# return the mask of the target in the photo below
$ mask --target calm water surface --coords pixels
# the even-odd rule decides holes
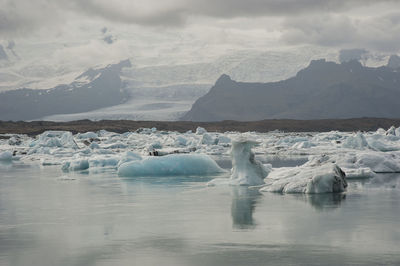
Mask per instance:
[[[399,175],[386,175],[374,181],[351,181],[347,193],[338,195],[285,195],[269,193],[262,194],[244,187],[206,187],[206,182],[211,178],[199,177],[177,177],[120,179],[113,171],[93,174],[63,173],[56,167],[43,167],[1,164],[0,169],[0,265],[187,265],[400,265],[400,190],[397,185],[400,179]]]

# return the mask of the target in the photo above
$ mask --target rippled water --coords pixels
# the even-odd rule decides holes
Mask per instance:
[[[262,194],[244,187],[205,187],[209,177],[180,177],[121,179],[112,172],[92,174],[64,174],[56,167],[41,167],[3,164],[0,169],[0,265],[206,265],[400,265],[400,191],[397,185],[400,179],[399,175],[383,175],[373,181],[351,181],[347,193],[335,195],[285,195],[269,193]]]

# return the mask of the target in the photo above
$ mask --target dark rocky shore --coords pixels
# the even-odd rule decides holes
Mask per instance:
[[[189,130],[195,131],[198,126],[203,127],[208,131],[224,132],[229,131],[233,131],[244,132],[248,131],[267,132],[275,130],[280,130],[286,132],[324,132],[333,130],[346,131],[370,131],[375,130],[381,127],[386,129],[393,125],[397,127],[400,126],[400,119],[368,118],[358,118],[354,119],[337,119],[315,120],[292,120],[286,119],[268,120],[245,122],[232,121],[212,122],[164,121],[142,121],[120,120],[105,120],[97,121],[83,120],[68,122],[35,121],[29,122],[20,121],[16,122],[8,121],[0,121],[0,134],[10,133],[34,135],[39,134],[47,130],[66,130],[74,133],[91,131],[95,131],[103,129],[120,133],[130,131],[134,131],[140,128],[150,128],[155,127],[159,130],[185,132]]]

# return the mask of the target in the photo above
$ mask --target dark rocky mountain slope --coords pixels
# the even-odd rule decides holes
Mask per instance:
[[[284,118],[293,119],[334,119],[366,117],[400,118],[400,73],[395,69],[385,66],[376,68],[364,67],[357,61],[344,62],[340,64],[323,60],[316,60],[311,62],[309,66],[298,72],[296,76],[283,81],[267,83],[248,83],[232,81],[228,75],[222,75],[207,94],[196,101],[189,112],[184,115],[181,120],[194,121],[218,121],[227,120],[250,121]]]
[[[130,60],[124,60],[117,64],[113,64],[101,69],[90,69],[75,79],[75,81],[68,85],[60,85],[54,88],[46,90],[19,89],[0,93],[0,120],[28,120],[37,119],[49,115],[85,112],[100,108],[116,105],[125,101],[129,95],[123,88],[123,82],[121,81],[120,74],[122,68],[131,66]]]

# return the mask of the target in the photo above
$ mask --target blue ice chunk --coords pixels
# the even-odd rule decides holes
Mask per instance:
[[[167,176],[190,175],[210,175],[224,172],[224,170],[218,166],[216,162],[207,155],[199,154],[173,154],[159,157],[149,157],[140,161],[134,161],[123,163],[118,170],[118,175],[125,177],[148,176]]]

